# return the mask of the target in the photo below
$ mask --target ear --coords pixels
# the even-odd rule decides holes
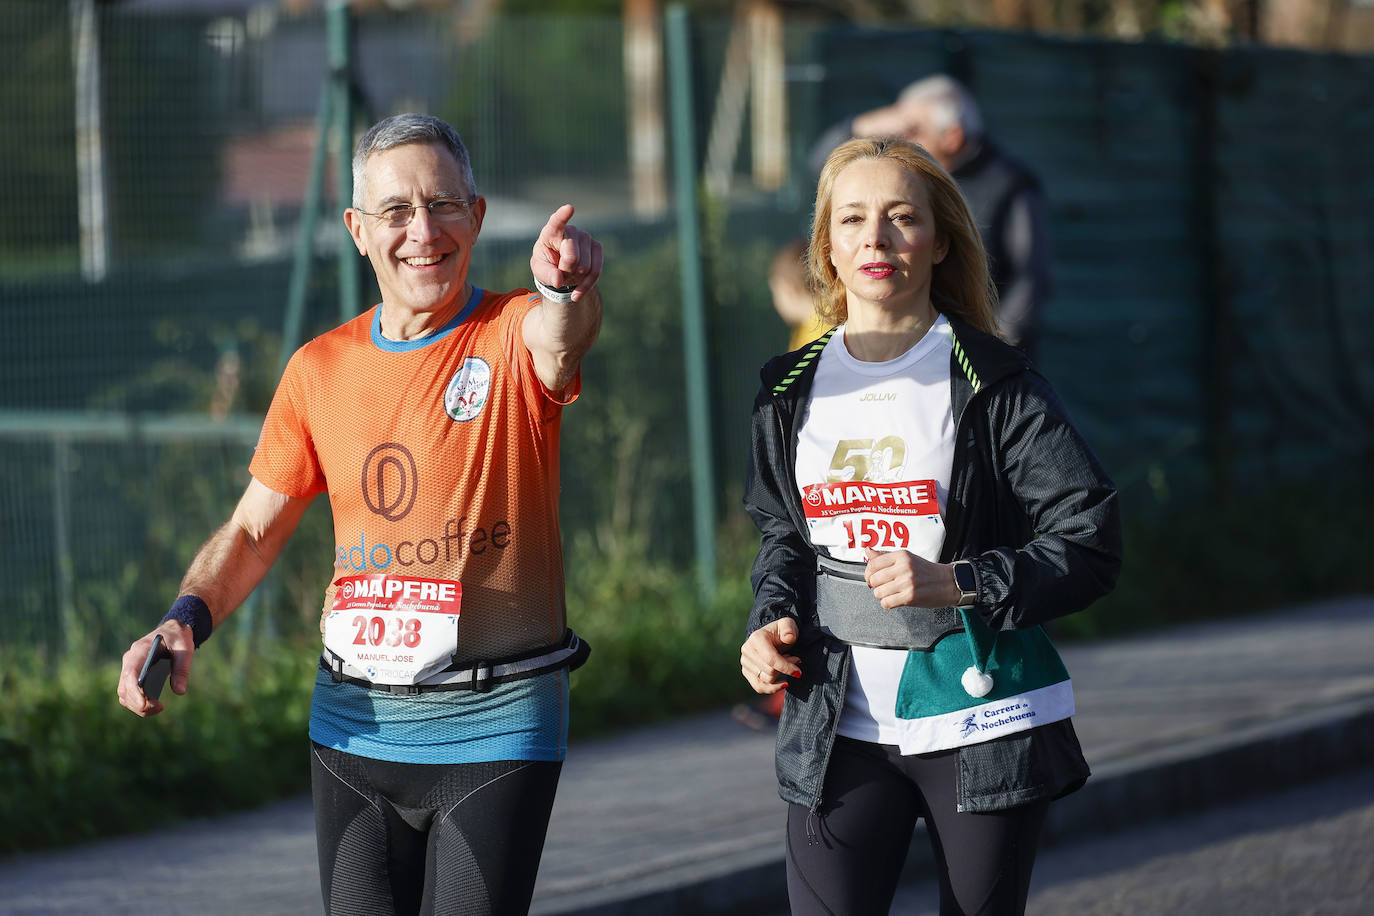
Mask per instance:
[[[481,230],[484,220],[487,203],[484,197],[478,195],[471,204],[471,218],[473,222],[473,241],[475,242]]]
[[[937,237],[932,253],[932,264],[941,264],[948,254],[949,246],[948,240],[942,232]]]
[[[360,255],[367,256],[367,247],[362,235],[363,226],[361,213],[350,207],[345,209],[342,217]]]

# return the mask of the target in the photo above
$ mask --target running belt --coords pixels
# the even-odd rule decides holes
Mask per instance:
[[[848,644],[881,648],[928,651],[945,636],[963,631],[964,625],[958,610],[952,607],[931,608],[907,607],[884,609],[864,580],[865,564],[838,560],[817,554],[816,602],[822,630]]]
[[[413,685],[385,684],[371,681],[363,671],[349,664],[326,647],[321,654],[320,667],[330,673],[336,683],[344,681],[371,689],[405,696],[437,691],[470,690],[481,693],[489,691],[493,686],[540,675],[564,668],[573,670],[584,664],[590,653],[590,645],[568,628],[562,642],[555,646],[500,660],[477,663],[469,667],[442,670]]]

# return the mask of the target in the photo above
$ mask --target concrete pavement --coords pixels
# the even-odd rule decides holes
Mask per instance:
[[[1158,633],[1062,647],[1078,699],[1077,730],[1095,774],[1085,788],[1052,808],[1049,843],[1306,781],[1374,761],[1374,596],[1359,596],[1255,616],[1185,626]],[[744,913],[785,909],[782,836],[784,809],[773,780],[772,731],[743,728],[724,710],[572,746],[551,823],[532,912],[540,915]],[[309,799],[298,798],[232,817],[180,824],[160,833],[107,840],[67,850],[0,859],[0,914],[91,913],[320,914]],[[918,830],[907,870],[914,878],[930,868],[925,840]]]

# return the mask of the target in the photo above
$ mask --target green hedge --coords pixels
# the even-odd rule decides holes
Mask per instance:
[[[167,712],[144,722],[119,706],[115,694],[119,664],[85,665],[73,660],[49,665],[40,653],[5,652],[0,685],[7,699],[0,717],[0,852],[33,849],[146,828],[185,816],[206,816],[253,805],[302,790],[308,783],[309,761],[304,737],[309,710],[309,655],[284,649],[265,649],[240,661],[213,644],[197,657],[188,694],[181,698],[166,691]]]
[[[1318,478],[1274,476],[1270,486],[1256,486],[1225,498],[1172,503],[1168,512],[1152,511],[1150,506],[1126,506],[1125,562],[1116,590],[1084,612],[1058,620],[1055,634],[1062,639],[1097,638],[1195,620],[1242,614],[1341,595],[1374,593],[1374,531],[1368,520],[1374,508],[1374,483],[1366,472],[1374,456],[1364,455],[1347,462],[1345,471],[1331,470]]]

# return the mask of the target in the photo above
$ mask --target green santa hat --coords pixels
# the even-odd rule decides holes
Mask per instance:
[[[964,632],[952,634],[938,641],[931,649],[910,651],[899,684],[896,711],[898,719],[914,719],[937,716],[1017,697],[1069,680],[1069,675],[1047,635],[1040,626],[994,631],[976,610],[960,609]]]

